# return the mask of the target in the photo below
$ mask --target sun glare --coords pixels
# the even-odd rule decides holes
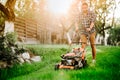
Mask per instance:
[[[68,11],[71,4],[73,0],[47,0],[48,6],[48,10],[53,13],[56,14],[66,14]]]

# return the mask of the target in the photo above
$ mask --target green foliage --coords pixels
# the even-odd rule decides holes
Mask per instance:
[[[7,64],[12,66],[14,64],[18,63],[17,56],[17,55],[22,53],[25,52],[25,49],[21,48],[20,49],[16,43],[17,38],[17,34],[13,32],[11,33],[7,33],[6,36],[4,36],[0,37],[0,61],[8,62],[7,63]],[[8,65],[7,67],[9,67]]]
[[[9,40],[7,41],[11,44],[15,44],[15,43],[17,40],[17,33],[13,32],[9,33],[6,33],[6,38],[5,36],[6,40]]]
[[[4,15],[0,10],[0,25],[3,25],[5,21],[5,19]]]
[[[116,4],[115,0],[90,0],[90,5],[93,9],[94,8],[96,15],[97,13],[96,24],[95,24],[97,32],[103,36],[104,37],[105,36],[105,32],[103,32],[107,29],[105,28],[110,29],[108,28],[113,27],[114,21],[114,17],[110,17],[109,19],[108,15],[111,14],[115,13],[115,8]],[[107,25],[109,26],[106,26]]]
[[[0,36],[3,35],[4,31],[5,19],[5,17],[2,11],[0,11]]]
[[[120,27],[115,27],[117,28],[112,28],[110,31],[110,35],[108,39],[108,44],[112,45],[116,45],[119,41],[120,43]],[[119,43],[119,45],[120,45],[120,44]]]
[[[6,37],[0,37],[0,61],[4,61],[8,63],[9,65],[13,64],[14,61],[16,61],[16,55],[13,53],[11,48],[13,45],[11,47],[8,40],[6,40]]]
[[[120,65],[118,61],[119,61],[120,57],[120,47],[116,47],[98,46],[97,49],[97,58],[96,66],[89,66],[83,69],[77,70],[63,70],[55,71],[54,69],[54,65],[61,60],[60,55],[66,52],[65,50],[66,50],[68,46],[67,47],[58,45],[57,46],[56,48],[55,45],[50,46],[38,45],[27,45],[27,48],[32,48],[33,51],[41,56],[43,56],[42,61],[43,62],[40,62],[32,64],[25,64],[21,66],[17,65],[12,68],[0,71],[1,75],[0,74],[1,79],[18,80],[99,80],[118,80],[120,75]],[[91,59],[92,59],[91,55],[92,54],[87,51],[87,56],[88,64],[91,64]],[[90,47],[87,49],[90,50]]]
[[[17,0],[16,2],[17,4],[15,5],[19,8],[14,10],[16,11],[15,12],[20,18],[21,16],[26,17],[32,17],[33,15],[34,10],[33,12],[31,8],[33,7],[29,7],[32,5],[33,2],[34,4],[33,0]]]

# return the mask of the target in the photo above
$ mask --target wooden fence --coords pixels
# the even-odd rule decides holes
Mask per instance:
[[[47,32],[49,32],[47,28],[46,27],[31,19],[19,18],[17,17],[15,20],[15,30],[17,33],[20,39],[22,39],[20,38],[24,39],[25,42],[29,41],[33,41],[41,43],[45,44],[43,43],[47,43],[51,42],[47,39],[50,35],[51,34]]]

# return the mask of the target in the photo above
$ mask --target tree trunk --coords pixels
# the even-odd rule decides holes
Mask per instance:
[[[14,32],[14,23],[11,21],[5,21],[5,24],[4,35],[6,35],[6,33],[10,32]]]
[[[4,16],[5,20],[5,24],[4,22],[5,25],[2,30],[3,31],[0,31],[5,33],[10,31],[11,32],[15,31],[14,30],[14,25],[13,21],[15,20],[14,8],[16,1],[17,0],[7,0],[6,5],[5,3],[5,7],[4,5],[0,3],[0,10],[4,13],[5,17]],[[4,35],[5,35],[5,34],[4,33]]]
[[[8,18],[8,21],[14,21],[15,19],[14,8],[16,1],[17,0],[7,0],[6,4],[5,5],[5,6],[7,9],[9,13],[7,14],[10,15],[6,18]]]

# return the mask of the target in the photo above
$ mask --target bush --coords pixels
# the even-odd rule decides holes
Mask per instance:
[[[117,45],[120,41],[120,27],[117,27],[110,30],[110,36],[108,38],[108,44],[111,45]]]
[[[12,44],[15,44],[17,40],[17,34],[14,32],[10,32],[12,33],[7,33],[5,37],[8,42]]]
[[[18,62],[17,57],[18,54],[25,52],[25,49],[21,48],[20,49],[16,43],[17,39],[17,34],[13,32],[11,33],[7,33],[6,36],[4,36],[0,37],[0,61],[5,62],[7,62],[8,65],[12,65]]]

